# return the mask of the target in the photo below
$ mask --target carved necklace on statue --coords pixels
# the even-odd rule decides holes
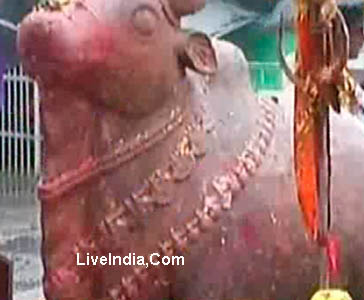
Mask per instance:
[[[238,192],[244,189],[249,179],[254,176],[264,157],[272,140],[276,119],[275,103],[260,98],[261,115],[259,119],[259,130],[245,143],[243,151],[233,159],[228,169],[211,176],[201,187],[200,194],[196,195],[196,206],[193,215],[184,223],[176,227],[170,227],[168,235],[162,240],[156,241],[155,253],[159,253],[161,257],[186,253],[191,244],[217,224],[223,214],[231,209],[234,197]],[[177,145],[175,150],[170,156],[170,162],[165,170],[156,170],[145,182],[143,187],[117,203],[113,209],[95,227],[91,234],[78,242],[73,249],[73,253],[89,253],[93,255],[102,255],[102,248],[108,241],[120,237],[120,230],[129,228],[139,218],[146,214],[154,211],[160,207],[168,206],[170,193],[168,192],[176,182],[187,179],[199,159],[205,155],[204,138],[206,133],[202,123],[186,125],[184,134]],[[169,279],[163,277],[159,265],[148,268],[142,266],[134,266],[131,273],[121,278],[118,284],[107,287],[108,293],[107,299],[138,299],[140,290],[147,282],[156,288],[169,286]],[[176,124],[183,124],[182,120]]]
[[[126,144],[124,140],[120,140],[117,146],[110,152],[99,158],[91,157],[87,158],[78,168],[71,170],[65,172],[59,176],[47,180],[39,184],[38,192],[42,199],[49,200],[59,197],[73,190],[77,187],[101,175],[121,167],[126,163],[135,159],[157,145],[171,135],[175,130],[183,125],[185,117],[185,113],[178,107],[170,112],[169,120],[161,127],[151,132],[145,132],[137,134],[136,137]],[[173,157],[175,162],[171,166],[174,170],[172,176],[177,178],[186,176],[183,174],[188,171],[181,170],[186,167],[192,163],[187,160],[185,164],[181,164],[179,157],[176,153]],[[187,151],[186,149],[187,145],[182,144],[183,151]],[[191,126],[187,126],[186,131],[192,131]],[[186,139],[181,142],[187,143]]]

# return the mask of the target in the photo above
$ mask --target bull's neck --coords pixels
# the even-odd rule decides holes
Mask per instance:
[[[72,170],[76,170],[88,157],[99,158],[109,155],[118,148],[120,144],[126,145],[137,140],[142,135],[147,136],[155,132],[159,133],[157,146],[147,147],[136,156],[120,167],[119,174],[128,177],[125,188],[132,188],[133,184],[148,176],[156,169],[166,164],[169,154],[174,148],[183,134],[184,128],[183,123],[190,119],[190,111],[188,94],[189,84],[186,82],[175,87],[169,99],[165,101],[164,105],[147,115],[141,116],[135,116],[126,115],[103,105],[96,101],[74,93],[63,90],[48,90],[43,94],[42,110],[44,141],[44,178],[54,178]],[[179,120],[175,116],[182,116],[184,120],[175,126],[170,126],[171,132],[164,136],[163,131],[169,123],[175,123]]]

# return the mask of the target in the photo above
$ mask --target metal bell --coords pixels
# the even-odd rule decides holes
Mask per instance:
[[[323,289],[318,291],[311,297],[311,299],[309,300],[352,300],[352,299],[349,293],[346,291],[338,289]]]

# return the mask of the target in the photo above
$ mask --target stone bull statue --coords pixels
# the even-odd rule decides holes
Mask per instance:
[[[292,160],[291,130],[293,100],[261,99],[255,96],[249,85],[248,65],[241,51],[229,43],[210,39],[203,33],[184,31],[180,28],[180,18],[203,7],[205,1],[141,0],[71,0],[67,1],[51,1],[24,19],[18,32],[18,49],[26,69],[39,83],[42,97],[41,110],[44,137],[43,178],[39,186],[43,236],[44,292],[47,300],[136,299],[262,299],[308,299],[318,287],[321,261],[320,249],[306,240],[299,208],[295,194]],[[340,287],[347,288],[356,299],[361,299],[364,291],[364,239],[361,233],[364,223],[364,132],[351,117],[345,115],[333,118],[333,192],[334,230],[342,240]],[[130,254],[146,265],[124,265],[119,262],[93,265],[91,258],[126,256]],[[177,256],[184,256],[184,266],[164,263]]]

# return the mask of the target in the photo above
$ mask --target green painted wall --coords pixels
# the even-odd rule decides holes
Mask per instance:
[[[239,46],[244,52],[246,57],[250,63],[250,69],[252,85],[256,91],[269,90],[279,90],[283,88],[283,72],[279,65],[277,53],[277,29],[263,29],[253,25],[249,25],[238,29],[222,37],[229,41],[230,41]],[[295,48],[295,35],[292,29],[286,29],[284,36],[284,43],[285,53],[288,54],[293,52]]]

